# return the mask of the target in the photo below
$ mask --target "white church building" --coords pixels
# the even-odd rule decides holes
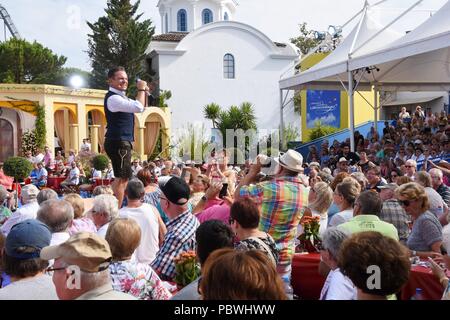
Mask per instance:
[[[279,128],[280,102],[279,79],[294,74],[294,67],[300,56],[298,49],[290,43],[278,43],[271,40],[262,32],[247,24],[234,21],[235,12],[239,8],[235,0],[160,0],[157,5],[161,14],[162,34],[154,37],[148,49],[148,60],[158,80],[159,89],[172,91],[172,98],[166,102],[172,110],[172,127],[174,131],[189,123],[205,122],[210,128],[210,121],[204,119],[203,109],[206,104],[216,103],[226,110],[233,105],[239,105],[244,102],[253,103],[259,129],[275,129]],[[285,112],[285,121],[300,124],[300,116]]]

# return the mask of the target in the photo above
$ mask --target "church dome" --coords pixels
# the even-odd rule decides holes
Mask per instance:
[[[161,27],[162,33],[177,32],[190,32],[208,23],[222,21],[233,20],[238,4],[236,0],[159,0],[157,6],[160,12],[162,25]]]

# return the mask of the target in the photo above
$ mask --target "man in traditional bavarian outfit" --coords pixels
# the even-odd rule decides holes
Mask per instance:
[[[128,182],[132,175],[131,162],[132,142],[134,142],[134,113],[142,113],[146,104],[147,95],[150,89],[145,81],[137,80],[137,93],[136,100],[129,99],[125,94],[128,87],[128,77],[124,67],[115,67],[108,72],[108,76],[109,90],[105,96],[104,103],[104,107],[107,123],[107,131],[105,137],[104,147],[107,154],[111,160],[115,177],[112,187],[114,194],[117,198],[119,203],[119,208],[121,208],[125,190]]]

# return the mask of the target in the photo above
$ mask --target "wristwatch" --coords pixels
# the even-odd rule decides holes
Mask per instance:
[[[202,201],[206,202],[208,200],[206,196],[203,195],[201,198]]]

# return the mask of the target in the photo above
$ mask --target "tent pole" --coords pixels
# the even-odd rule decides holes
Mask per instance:
[[[379,133],[378,132],[378,90],[377,86],[374,86],[374,126],[375,132]]]
[[[283,89],[280,89],[280,135],[279,133],[280,141],[280,147],[284,152],[283,140],[284,142],[284,124],[283,105]]]
[[[350,123],[350,148],[353,153],[355,150],[354,131],[355,127],[354,122],[354,90],[353,85],[354,87],[354,81],[352,71],[348,71],[348,91],[349,103]]]

